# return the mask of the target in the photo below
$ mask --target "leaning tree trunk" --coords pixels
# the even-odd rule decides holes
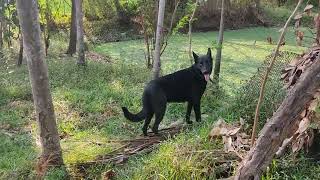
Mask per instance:
[[[222,0],[221,9],[220,25],[219,30],[219,34],[217,46],[217,51],[215,65],[214,72],[215,82],[218,83],[219,81],[220,68],[222,55],[222,45],[223,41],[224,25],[224,0]]]
[[[41,147],[42,149],[41,157],[38,165],[43,168],[51,165],[56,166],[63,165],[63,162],[60,144],[59,134],[58,133],[52,100],[49,85],[47,65],[44,56],[44,49],[41,42],[38,6],[37,0],[17,0],[17,6],[19,21],[21,28],[24,46],[27,57],[27,61],[29,72],[36,115],[36,117],[39,127]]]
[[[299,119],[300,115],[310,101],[313,97],[315,92],[320,88],[320,58],[318,57],[313,65],[300,78],[300,79],[293,89],[292,88],[281,105],[273,116],[263,128],[254,148],[253,148],[242,162],[238,169],[235,179],[239,180],[260,179],[262,174],[266,169],[271,162],[274,155],[277,151],[281,145],[284,139],[287,138],[291,131],[292,127],[296,124]]]
[[[78,57],[77,64],[81,65],[85,65],[85,54],[84,37],[83,20],[82,3],[84,1],[80,0],[76,0],[76,10],[77,28],[77,45]]]
[[[76,14],[76,1],[78,0],[72,0],[72,12],[71,17],[70,32],[70,36],[68,49],[66,53],[67,54],[71,55],[71,56],[76,53],[77,36],[77,31]]]
[[[161,41],[163,34],[163,25],[165,9],[165,0],[160,0],[159,2],[158,19],[157,24],[156,39],[154,56],[153,69],[153,79],[157,79],[160,75],[161,65],[160,59],[161,47]]]

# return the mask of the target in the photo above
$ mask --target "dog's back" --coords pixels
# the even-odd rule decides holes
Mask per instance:
[[[206,81],[202,80],[201,79],[199,72],[197,72],[197,70],[192,67],[185,69],[176,72],[159,78],[155,80],[150,81],[147,86],[145,90],[150,91],[154,91],[154,88],[160,88],[166,96],[167,100],[167,102],[185,102],[191,100],[193,95],[199,94],[205,90],[206,85]],[[152,85],[152,88],[148,87]]]

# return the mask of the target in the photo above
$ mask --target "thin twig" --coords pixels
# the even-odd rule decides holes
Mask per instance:
[[[166,37],[166,39],[164,43],[164,45],[161,51],[160,56],[162,55],[166,48],[168,44],[168,41],[170,37],[172,34],[173,23],[175,19],[176,13],[177,10],[180,3],[180,0],[177,0],[176,5],[175,3],[175,8],[172,14],[170,25],[169,30],[168,28],[168,33]]]
[[[256,134],[258,121],[260,108],[264,94],[266,82],[268,78],[268,76],[273,66],[277,56],[279,52],[280,45],[283,39],[289,23],[297,11],[303,0],[299,0],[299,1],[296,7],[286,22],[284,26],[281,34],[279,39],[274,53],[270,64],[266,71],[265,75],[261,84],[261,87],[258,101],[255,112],[255,115],[253,129],[251,139],[251,146],[253,146],[255,141],[255,136]]]

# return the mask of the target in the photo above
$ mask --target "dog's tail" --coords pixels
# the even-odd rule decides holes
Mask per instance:
[[[123,111],[125,117],[129,120],[133,122],[138,122],[143,120],[144,118],[145,120],[145,116],[144,109],[142,109],[139,113],[135,114],[132,113],[128,111],[129,110],[125,107],[122,107],[122,111]]]

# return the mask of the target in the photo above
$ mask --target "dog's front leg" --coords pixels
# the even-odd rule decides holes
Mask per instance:
[[[186,116],[186,121],[188,124],[192,124],[192,121],[190,121],[190,117],[192,108],[193,106],[192,102],[188,102]]]
[[[196,118],[196,121],[199,122],[201,121],[201,115],[200,104],[200,100],[195,103],[193,105]]]

